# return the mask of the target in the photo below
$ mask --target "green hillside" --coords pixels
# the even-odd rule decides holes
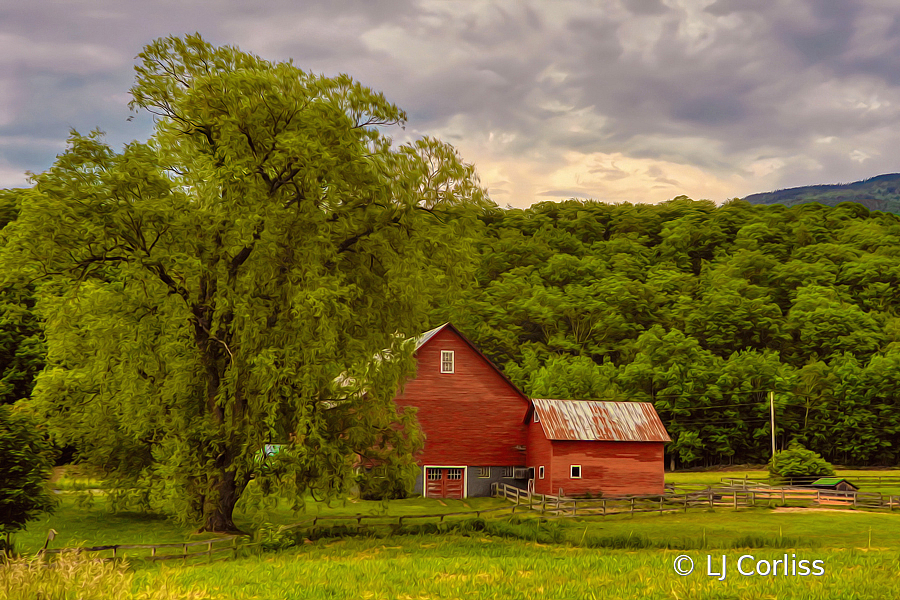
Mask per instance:
[[[854,202],[864,205],[869,209],[900,214],[900,173],[891,173],[848,184],[822,185],[806,186],[750,195],[743,199],[751,203],[767,205],[778,204],[789,206],[813,202],[834,206],[842,202]]]

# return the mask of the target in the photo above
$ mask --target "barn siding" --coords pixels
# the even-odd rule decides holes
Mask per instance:
[[[535,485],[534,492],[541,494],[555,493],[553,489],[553,478],[552,449],[551,443],[546,438],[540,423],[530,422],[528,427],[526,466],[534,468]],[[545,480],[539,479],[538,468],[541,464],[545,466]]]
[[[478,466],[468,466],[466,470],[466,482],[467,496],[471,497],[478,496],[491,496],[491,484],[497,482],[520,488],[524,490],[527,486],[527,480],[502,477],[504,466],[491,466],[490,478],[482,478],[478,476]],[[417,474],[413,490],[414,494],[424,495],[425,467],[421,467]],[[520,467],[523,465],[514,465]]]
[[[663,494],[664,483],[663,442],[558,441],[552,441],[552,457],[554,477],[552,494],[562,488],[566,495],[580,495],[601,493],[606,496],[656,494]],[[569,476],[571,464],[582,464],[582,479],[571,479]]]
[[[506,478],[502,476],[503,470],[503,466],[494,466],[490,467],[490,476],[486,478],[479,477],[479,466],[472,466],[467,471],[467,495],[472,497],[479,496],[491,496],[491,483],[502,483],[522,489],[526,489],[527,480],[523,479]]]
[[[401,409],[407,406],[418,407],[417,417],[426,437],[424,450],[416,457],[418,465],[522,465],[526,455],[515,447],[525,444],[526,428],[523,422],[529,402],[479,353],[448,326],[435,334],[417,352],[418,365],[416,377],[407,383],[402,393],[394,400]],[[455,372],[451,374],[440,373],[440,354],[442,350],[453,350],[455,354]]]

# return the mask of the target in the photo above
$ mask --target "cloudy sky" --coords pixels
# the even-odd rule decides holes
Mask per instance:
[[[526,206],[539,201],[578,197],[615,202],[659,202],[681,194],[718,201],[779,188],[818,183],[848,182],[900,170],[900,3],[895,0],[609,0],[485,2],[442,0],[283,1],[205,0],[32,0],[0,6],[0,187],[27,185],[25,171],[42,172],[64,148],[69,130],[103,129],[114,146],[150,136],[152,122],[144,115],[127,122],[135,56],[154,38],[199,31],[212,44],[232,44],[275,62],[292,58],[300,68],[330,75],[343,72],[380,91],[410,115],[406,129],[393,135],[399,141],[431,134],[455,145],[467,161],[474,163],[493,200],[501,205]]]

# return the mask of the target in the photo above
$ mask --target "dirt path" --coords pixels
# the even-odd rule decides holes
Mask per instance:
[[[845,509],[830,508],[804,507],[776,507],[773,511],[777,513],[798,512],[837,512],[849,514],[872,514],[865,511],[856,511]]]

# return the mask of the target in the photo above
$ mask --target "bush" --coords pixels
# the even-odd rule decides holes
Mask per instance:
[[[787,450],[775,454],[769,464],[768,468],[771,475],[775,477],[788,478],[796,477],[829,476],[835,474],[833,467],[818,454],[807,449],[797,442],[791,442]]]
[[[42,437],[36,425],[22,413],[9,406],[0,405],[0,534],[8,535],[24,528],[27,522],[36,519],[39,515],[52,509],[56,504],[46,483],[49,478],[52,459],[50,446]]]

